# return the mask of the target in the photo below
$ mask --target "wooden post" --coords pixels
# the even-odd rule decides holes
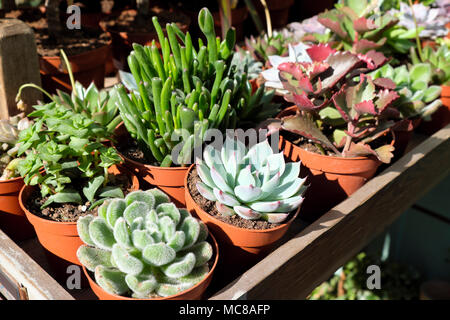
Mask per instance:
[[[18,110],[15,100],[19,87],[23,84],[28,83],[33,83],[41,87],[41,82],[39,68],[39,64],[36,47],[34,34],[32,30],[28,25],[21,21],[16,19],[0,19],[0,119],[5,119],[12,115],[22,112],[22,110]],[[27,88],[22,92],[22,97],[25,107],[25,113],[31,111],[31,106],[36,104],[37,100],[42,100],[42,95],[38,90]]]

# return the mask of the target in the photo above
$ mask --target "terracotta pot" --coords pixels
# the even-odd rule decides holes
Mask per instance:
[[[216,240],[212,234],[210,234],[210,238],[215,252],[215,256],[213,265],[205,278],[193,287],[186,290],[175,295],[167,297],[162,298],[144,299],[138,299],[116,295],[107,292],[96,283],[84,266],[83,267],[83,271],[89,282],[91,289],[100,300],[198,300],[202,299],[204,293],[211,282],[213,275],[219,260],[219,248]]]
[[[26,208],[25,204],[32,193],[35,187],[25,185],[21,190],[19,196],[19,203],[26,216],[35,229],[38,239],[42,246],[56,256],[77,265],[81,265],[76,255],[76,251],[83,243],[78,235],[76,222],[60,222],[42,218],[32,213]],[[117,174],[121,173],[131,177],[133,191],[139,190],[139,182],[136,176],[135,176],[125,168],[121,166],[115,166],[110,168],[110,173]]]
[[[99,48],[76,55],[68,57],[74,76],[75,80],[80,82],[83,86],[88,87],[92,81],[100,89],[104,87],[105,67],[105,63],[108,53],[111,49],[109,44]],[[64,64],[59,56],[54,56],[50,57],[39,57],[41,78],[43,87],[46,90],[50,93],[55,93],[57,89],[70,93],[72,89],[69,77],[67,71],[61,71],[61,66]]]
[[[23,179],[20,177],[4,181],[0,181],[0,228],[11,238],[16,241],[19,241],[31,238],[36,235],[32,226],[28,221],[23,210],[21,209],[18,198],[20,191],[24,185]]]
[[[286,0],[282,1],[278,0],[266,0],[267,6],[270,12],[271,21],[273,29],[277,29],[285,27],[289,20],[290,9],[294,3],[294,0]],[[264,25],[266,25],[264,9],[259,0],[253,1],[256,9],[258,13],[261,18]]]
[[[114,66],[117,70],[129,71],[127,59],[133,49],[131,44],[136,43],[143,45],[150,45],[154,39],[157,43],[158,48],[159,46],[158,37],[156,31],[150,32],[123,32],[112,30],[101,23],[100,25],[103,30],[109,34],[112,40],[112,58]],[[186,33],[189,27],[190,20],[189,23],[181,26],[180,29],[182,32]],[[163,31],[166,35],[166,29],[163,26]],[[153,23],[150,20],[149,23]]]
[[[287,231],[289,227],[296,217],[299,211],[299,209],[290,219],[290,220],[274,228],[263,230],[259,230],[240,228],[223,222],[206,212],[195,202],[190,193],[188,187],[188,177],[194,165],[191,165],[186,175],[184,184],[185,188],[186,206],[191,213],[206,223],[208,227],[216,236],[220,244],[224,244],[238,247],[247,252],[253,254],[258,254],[267,249],[282,237]]]
[[[141,163],[128,158],[118,151],[119,155],[124,159],[125,164],[135,175],[146,183],[159,188],[169,195],[172,201],[179,207],[185,207],[186,204],[184,191],[184,179],[189,167],[160,167],[144,164]],[[128,133],[124,124],[122,123],[116,128],[115,135],[119,145],[126,144],[131,138]]]
[[[295,145],[284,138],[282,134],[280,134],[279,149],[289,159],[294,162],[301,160],[301,177],[308,177],[307,181],[310,185],[305,193],[305,199],[301,207],[300,216],[303,220],[309,221],[313,221],[330,210],[357,190],[376,174],[378,167],[383,163],[374,157],[362,157],[346,158],[323,155],[305,150]],[[292,114],[297,110],[296,105],[282,111],[276,118]]]
[[[418,129],[419,132],[429,135],[431,135],[438,131],[450,123],[450,85],[442,85],[442,90],[440,98],[443,104],[437,111],[432,114],[430,122],[423,120],[421,124]]]

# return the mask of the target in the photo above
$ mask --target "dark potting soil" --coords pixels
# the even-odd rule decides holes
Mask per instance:
[[[110,31],[133,33],[149,33],[156,32],[153,25],[152,17],[157,15],[160,25],[164,28],[166,24],[174,22],[180,28],[190,24],[190,19],[180,11],[176,10],[166,9],[159,6],[152,6],[150,10],[149,16],[142,19],[138,19],[137,11],[132,9],[123,11],[118,15],[109,17],[100,23],[104,26],[103,27]]]
[[[69,57],[96,49],[106,45],[110,40],[109,36],[105,33],[94,30],[90,30],[85,28],[70,30],[63,24],[62,29],[61,37],[55,40],[49,36],[48,25],[44,14],[39,10],[15,10],[6,14],[6,17],[19,19],[25,22],[34,30],[38,54],[41,56],[60,56],[60,51],[62,48]]]
[[[48,200],[48,196],[42,198],[39,188],[35,188],[25,204],[29,211],[39,217],[50,220],[61,222],[76,222],[81,217],[90,214],[97,215],[98,207],[97,207],[92,210],[88,210],[91,204],[89,201],[83,204],[67,203],[60,204],[54,203],[43,209],[40,207]],[[122,188],[124,195],[132,192],[132,183],[128,176],[120,174],[121,175],[112,175],[109,185],[118,186]]]
[[[241,218],[237,215],[229,216],[223,216],[218,212],[214,201],[207,200],[199,193],[196,187],[197,181],[201,181],[198,175],[195,167],[189,172],[188,183],[188,189],[194,201],[207,213],[221,221],[236,227],[255,230],[264,230],[274,228],[280,225],[280,224],[269,223],[269,222],[262,220],[249,220]],[[287,221],[292,217],[290,216],[286,221]]]
[[[129,159],[145,165],[159,166],[159,164],[155,162],[148,161],[145,157],[145,156],[144,152],[140,149],[135,140],[129,138],[121,141],[116,147],[119,152],[124,156]]]
[[[283,137],[295,145],[307,151],[319,154],[323,154],[321,150],[313,142],[306,138],[289,132],[283,132]],[[337,155],[332,151],[330,150],[325,150],[327,156],[335,156]]]

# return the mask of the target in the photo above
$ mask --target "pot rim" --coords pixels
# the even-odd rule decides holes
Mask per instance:
[[[18,198],[20,206],[23,210],[27,216],[31,215],[36,219],[42,223],[46,223],[54,225],[64,225],[69,226],[76,225],[78,221],[70,222],[57,221],[43,218],[35,214],[28,210],[28,208],[24,205],[23,200],[25,190],[29,190],[31,189],[38,188],[38,186],[33,186],[27,185],[25,184],[20,190]],[[125,166],[121,165],[121,169],[127,171],[126,173],[130,178],[133,185],[137,184],[137,189],[135,190],[139,190],[140,186],[139,181],[136,175],[126,168]]]
[[[0,180],[0,184],[5,183],[12,182],[10,183],[14,182],[18,182],[19,180],[23,180],[23,177],[19,176],[20,177],[11,178],[13,179],[4,180]]]
[[[215,270],[217,266],[219,258],[219,248],[218,243],[216,239],[213,234],[209,230],[209,235],[211,238],[212,242],[215,252],[215,257],[213,265],[207,275],[199,282],[194,286],[174,295],[166,297],[155,298],[141,299],[126,297],[110,293],[106,291],[97,284],[95,280],[91,278],[87,270],[84,265],[82,265],[83,271],[87,278],[91,281],[101,290],[111,296],[116,297],[122,300],[170,300],[181,296],[185,294],[190,291],[192,291],[198,287],[210,278]]]
[[[212,218],[216,224],[220,226],[225,225],[232,230],[241,231],[247,231],[251,233],[261,234],[268,233],[282,229],[291,224],[297,217],[301,208],[301,204],[297,209],[293,216],[287,221],[275,227],[267,229],[260,230],[243,228],[237,227],[233,225],[224,222],[218,219],[202,209],[195,201],[192,197],[189,190],[188,185],[188,178],[195,164],[192,164],[189,168],[188,172],[186,173],[184,185],[187,194],[188,194],[192,201],[196,205],[198,209]]]

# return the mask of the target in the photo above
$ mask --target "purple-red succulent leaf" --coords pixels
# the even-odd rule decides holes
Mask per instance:
[[[314,44],[316,45],[312,45],[307,49],[306,50],[311,59],[315,62],[321,62],[325,60],[332,54],[336,52],[336,50],[332,48],[329,44]]]
[[[378,27],[374,22],[372,19],[368,19],[364,17],[362,17],[353,21],[353,26],[356,32],[362,34],[366,32],[377,28]]]
[[[349,52],[336,52],[328,57],[325,62],[332,68],[332,74],[326,78],[322,78],[322,88],[321,92],[324,92],[331,88],[342,79],[350,72],[361,65],[361,60],[355,55]]]
[[[387,107],[391,105],[392,102],[399,98],[399,95],[394,91],[387,89],[383,89],[385,90],[380,90],[380,91],[377,96],[378,98],[375,103],[378,110],[378,113],[381,114]]]
[[[393,156],[393,151],[396,149],[391,145],[385,145],[374,150],[367,144],[359,143],[351,145],[350,150],[343,152],[344,157],[351,157],[370,156],[374,156],[378,158],[381,162],[385,163],[389,163]]]
[[[378,79],[374,79],[373,82],[376,86],[381,88],[386,89],[394,90],[396,87],[396,86],[395,82],[388,78],[376,78]]]
[[[353,44],[352,51],[358,53],[364,53],[370,50],[375,49],[376,49],[382,46],[382,43],[378,42],[379,43],[375,42],[365,39],[359,39],[361,40],[356,40]]]
[[[332,11],[327,11],[323,13],[318,16],[318,21],[324,26],[328,28],[335,33],[340,37],[344,39],[347,37],[347,33],[342,29],[340,22],[342,20],[343,16],[338,14],[335,10],[330,10]]]
[[[374,101],[368,100],[355,104],[353,107],[356,112],[361,115],[364,114],[369,114],[376,115],[377,113],[377,111],[373,102]]]
[[[333,95],[332,100],[337,110],[341,115],[344,120],[348,123],[352,121],[352,118],[350,114],[352,108],[347,105],[346,92],[345,90],[346,88],[345,84],[338,92]]]
[[[304,137],[322,145],[332,150],[337,154],[341,154],[335,147],[316,125],[310,117],[298,114],[293,116],[289,116],[282,119],[282,129],[293,133],[298,134]]]
[[[373,50],[371,50],[365,54],[359,53],[357,57],[364,61],[369,69],[372,70],[376,69],[384,65],[389,60],[383,53]]]

